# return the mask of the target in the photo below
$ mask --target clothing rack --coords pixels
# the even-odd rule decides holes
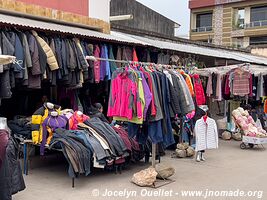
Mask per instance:
[[[177,66],[171,65],[161,64],[157,64],[149,62],[145,62],[133,61],[120,60],[110,59],[101,58],[92,56],[86,56],[87,61],[88,60],[95,61],[99,60],[100,61],[106,61],[120,63],[129,64],[133,64],[148,65],[161,66],[167,68],[174,68]]]
[[[163,67],[167,68],[171,68],[174,69],[174,66],[172,65],[157,64],[149,62],[140,62],[134,61],[118,60],[110,59],[94,57],[95,56],[86,56],[86,58],[87,60],[96,61],[98,60],[103,61],[115,62],[119,63],[132,64],[149,65]],[[156,144],[153,144],[152,142],[152,167],[156,168],[155,167],[156,163]]]

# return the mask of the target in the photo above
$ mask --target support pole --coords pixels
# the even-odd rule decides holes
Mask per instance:
[[[75,186],[75,178],[72,178],[72,188],[76,187]]]
[[[156,144],[153,144],[152,142],[152,167],[155,168],[156,162]]]

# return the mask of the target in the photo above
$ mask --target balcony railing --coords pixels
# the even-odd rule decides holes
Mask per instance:
[[[205,27],[200,27],[193,29],[192,28],[192,32],[208,32],[212,31],[212,26],[209,26]]]
[[[245,28],[248,28],[261,27],[267,26],[267,20],[264,20],[260,21],[256,21],[245,24]]]

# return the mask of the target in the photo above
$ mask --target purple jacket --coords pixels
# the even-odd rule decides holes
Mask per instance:
[[[110,81],[111,77],[110,66],[109,61],[101,61],[100,64],[100,79],[101,81],[105,80],[106,77],[108,81],[109,79]],[[109,59],[108,58],[108,49],[106,45],[102,45],[101,48],[101,58]]]
[[[42,141],[40,149],[40,154],[43,155],[44,155],[45,144],[47,143],[47,133],[48,131],[53,133],[57,128],[67,128],[68,123],[68,119],[64,116],[60,115],[56,117],[50,116],[48,116],[44,121],[42,125],[43,129],[43,134]]]
[[[144,114],[143,112],[144,116],[144,119],[146,119],[146,115],[150,104],[152,100],[152,94],[150,90],[147,82],[143,73],[141,71],[140,73],[141,75],[143,88],[144,92],[145,101]]]

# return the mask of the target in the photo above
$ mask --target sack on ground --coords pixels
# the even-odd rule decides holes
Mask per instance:
[[[241,141],[242,139],[241,133],[239,132],[235,132],[237,133],[233,133],[232,136],[234,140]]]
[[[187,157],[191,157],[195,155],[195,151],[193,147],[188,147],[188,149],[186,151]]]
[[[226,140],[230,140],[231,138],[231,133],[227,131],[224,131],[222,134],[222,139]]]
[[[173,175],[174,175],[175,171],[176,170],[172,167],[166,164],[157,164],[155,167],[157,174],[158,172],[157,178],[164,179],[166,179]]]
[[[175,152],[177,157],[180,158],[185,158],[187,155],[186,150],[175,149],[177,150]]]
[[[143,187],[148,186],[150,187],[153,186],[156,180],[157,174],[158,174],[155,169],[156,168],[149,168],[144,170],[143,170],[134,174],[132,178],[132,182],[139,186]]]

